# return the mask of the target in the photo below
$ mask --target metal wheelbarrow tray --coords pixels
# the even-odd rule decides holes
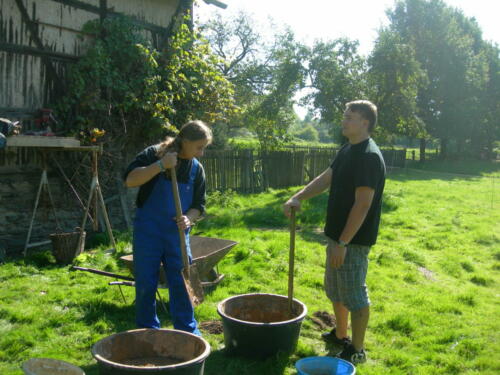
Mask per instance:
[[[209,287],[218,284],[225,276],[217,273],[214,268],[222,259],[237,243],[234,241],[223,239],[199,236],[190,236],[190,245],[193,261],[197,268],[201,281],[202,287]],[[120,257],[120,258],[133,274],[133,255],[128,255]],[[160,284],[166,285],[166,280],[163,268],[160,266]]]

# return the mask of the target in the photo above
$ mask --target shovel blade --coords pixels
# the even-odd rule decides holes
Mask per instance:
[[[198,271],[195,265],[191,265],[187,273],[185,268],[182,273],[187,292],[191,302],[192,306],[195,307],[202,303],[204,299],[204,294],[201,282]]]

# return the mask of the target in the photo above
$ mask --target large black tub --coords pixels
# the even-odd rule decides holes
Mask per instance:
[[[163,329],[156,330],[152,329],[138,329],[115,334],[98,341],[92,348],[92,354],[98,362],[100,375],[130,375],[134,374],[175,375],[202,375],[204,371],[204,363],[210,352],[210,345],[203,339],[193,334],[177,330]]]
[[[294,298],[292,308],[292,315],[288,311],[288,297],[272,294],[247,294],[228,298],[218,304],[218,312],[222,318],[223,324],[225,346],[228,353],[252,357],[265,357],[273,355],[280,351],[291,352],[295,350],[299,335],[302,322],[307,313],[307,306]]]

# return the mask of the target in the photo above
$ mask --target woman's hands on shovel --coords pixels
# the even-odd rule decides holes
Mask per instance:
[[[172,219],[177,222],[179,229],[184,230],[185,230],[195,225],[196,221],[199,220],[202,215],[200,211],[197,209],[192,208],[188,210],[188,212],[184,215],[183,215],[178,219],[175,217]]]
[[[172,219],[176,221],[178,226],[181,230],[185,230],[189,228],[194,225],[194,223],[190,217],[186,215],[183,215],[178,219],[175,217]]]
[[[170,169],[177,166],[177,152],[168,152],[160,159],[160,164],[161,162],[164,168],[165,169]]]

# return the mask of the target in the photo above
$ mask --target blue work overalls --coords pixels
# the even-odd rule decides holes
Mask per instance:
[[[156,313],[156,292],[158,284],[160,263],[163,263],[169,287],[170,300],[169,305],[174,328],[200,335],[194,315],[194,311],[185,288],[181,271],[183,266],[178,228],[175,220],[176,212],[171,182],[161,172],[150,195],[141,207],[137,208],[134,223],[133,252],[136,294],[136,325],[141,328],[160,328],[160,322]],[[194,182],[198,168],[198,161],[194,158],[187,183],[178,183],[183,213],[187,212],[193,201]],[[189,244],[189,230],[185,230],[188,259],[192,259]]]

